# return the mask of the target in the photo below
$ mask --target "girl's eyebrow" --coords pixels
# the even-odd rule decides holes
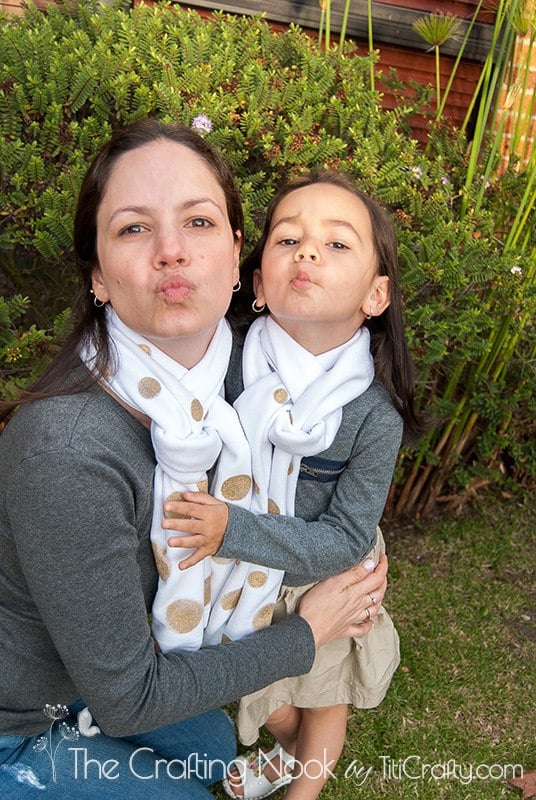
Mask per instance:
[[[115,218],[120,215],[129,213],[143,215],[151,214],[151,207],[142,205],[140,206],[127,206],[116,209],[111,215],[107,224],[108,228]],[[198,198],[193,198],[180,204],[180,208],[184,210],[188,210],[198,205],[202,205],[208,203],[216,207],[221,214],[222,210],[219,204],[211,197],[202,197]]]
[[[333,219],[327,219],[322,222],[326,226],[331,226],[344,227],[350,230],[359,240],[362,244],[362,238],[359,233],[352,224],[345,220]],[[273,225],[271,229],[272,233],[280,224],[299,222],[300,216],[296,215],[282,218]]]

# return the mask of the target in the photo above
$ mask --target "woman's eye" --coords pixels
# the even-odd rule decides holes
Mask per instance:
[[[121,230],[119,235],[131,235],[143,232],[146,228],[140,224],[133,224],[128,226]]]

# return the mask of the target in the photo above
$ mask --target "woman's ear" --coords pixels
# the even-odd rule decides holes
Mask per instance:
[[[260,306],[266,303],[263,290],[262,277],[261,269],[254,269],[253,278],[253,289],[256,301],[259,306]]]
[[[388,276],[378,275],[373,282],[368,300],[364,304],[362,309],[366,316],[378,316],[382,314],[390,304],[390,280]]]
[[[97,265],[93,270],[91,275],[92,289],[96,299],[104,303],[108,302],[110,298],[104,284],[100,267]]]
[[[234,234],[234,256],[233,279],[233,284],[237,284],[239,280],[240,262],[240,256],[242,248],[243,241],[242,240],[242,234],[240,230],[236,230]]]

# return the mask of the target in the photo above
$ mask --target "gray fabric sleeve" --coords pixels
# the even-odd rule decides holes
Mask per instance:
[[[120,736],[153,729],[218,706],[286,676],[305,673],[311,668],[314,655],[314,641],[309,625],[297,615],[237,642],[192,652],[157,655],[150,634],[137,549],[140,534],[134,526],[136,497],[126,477],[103,458],[91,457],[75,450],[61,449],[21,460],[10,477],[9,515],[26,581],[50,638],[80,696],[86,701],[104,733]]]
[[[382,515],[393,474],[402,435],[402,420],[392,406],[381,403],[371,409],[359,430],[347,466],[336,482],[335,488],[323,489],[327,485],[311,482],[298,482],[295,517],[266,514],[258,516],[236,506],[230,506],[229,522],[218,556],[238,558],[286,571],[284,582],[288,585],[301,585],[333,575],[361,561],[374,544],[376,537],[376,527]],[[311,511],[323,490],[328,492],[322,513],[311,519]]]

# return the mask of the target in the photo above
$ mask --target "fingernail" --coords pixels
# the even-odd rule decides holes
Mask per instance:
[[[369,558],[363,562],[363,567],[368,571],[373,571],[376,567],[378,562],[373,559]]]

